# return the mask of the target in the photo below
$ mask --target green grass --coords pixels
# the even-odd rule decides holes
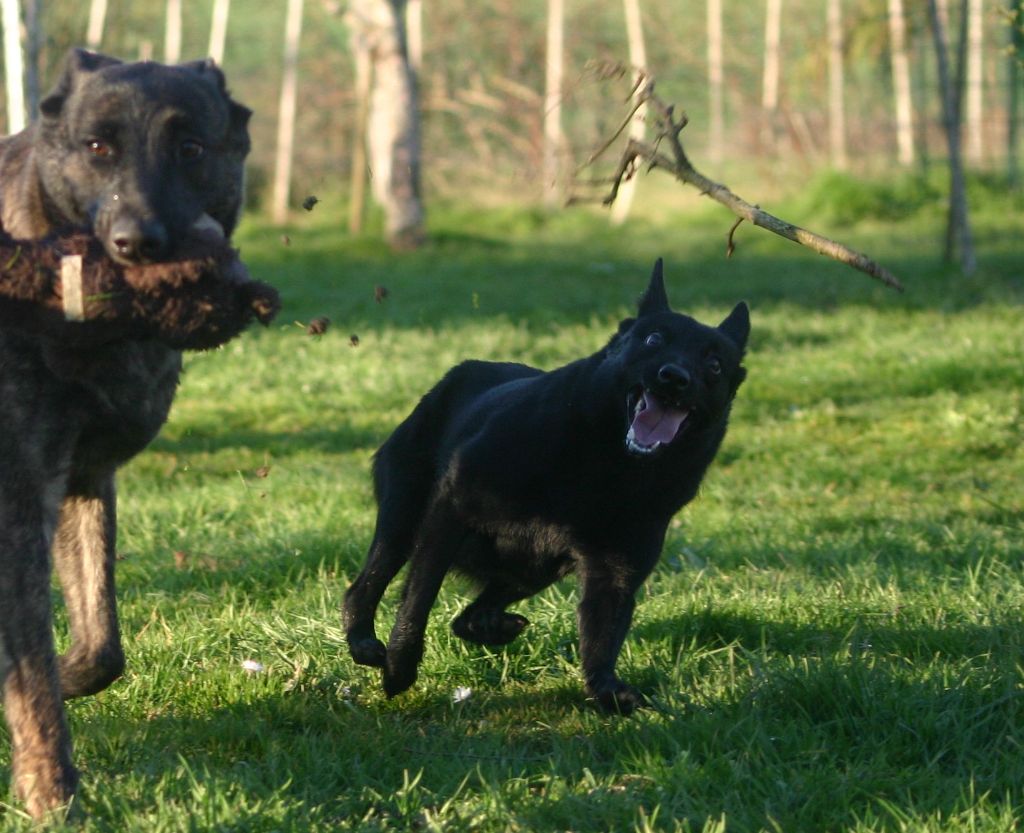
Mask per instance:
[[[1024,817],[1024,411],[1024,267],[1016,218],[993,210],[975,217],[983,271],[969,282],[948,271],[935,257],[939,227],[932,216],[843,227],[840,237],[884,260],[908,285],[902,297],[849,270],[744,226],[735,258],[722,257],[729,218],[712,206],[690,205],[662,216],[651,198],[644,219],[613,232],[599,214],[434,209],[434,243],[421,253],[397,257],[372,240],[346,240],[330,199],[287,233],[250,221],[238,238],[253,272],[281,287],[287,306],[276,323],[211,354],[191,355],[171,419],[159,439],[121,475],[120,598],[130,671],[107,692],[69,705],[88,831],[881,831],[1008,831]],[[387,702],[374,672],[353,665],[344,646],[338,611],[346,584],[360,567],[375,521],[368,471],[372,451],[449,365],[465,357],[522,360],[550,368],[598,348],[634,303],[656,255],[665,255],[672,302],[703,320],[717,321],[742,297],[753,309],[748,381],[739,394],[729,435],[698,499],[673,522],[662,561],[643,591],[619,671],[653,697],[657,706],[627,720],[601,716],[582,700],[575,641],[576,586],[570,580],[519,606],[533,622],[527,637],[501,651],[459,643],[446,626],[466,598],[457,581],[445,586],[431,622],[420,681],[407,695]],[[314,340],[299,326],[318,314],[333,319],[329,333]],[[0,831],[29,830],[15,809],[0,810]],[[9,747],[0,742],[0,787],[9,792]],[[395,610],[392,592],[382,608],[382,630]],[[261,674],[242,670],[247,658],[264,664]],[[383,304],[373,300],[377,284],[390,290]],[[473,694],[453,703],[460,685]]]

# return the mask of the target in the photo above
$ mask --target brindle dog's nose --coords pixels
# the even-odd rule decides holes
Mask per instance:
[[[117,255],[121,258],[135,262],[144,262],[158,260],[165,252],[168,242],[167,232],[163,224],[156,220],[140,220],[132,218],[122,218],[114,222],[110,232],[110,241]]]
[[[660,383],[680,391],[688,387],[691,381],[691,377],[689,372],[680,366],[673,364],[666,364],[659,369],[657,378]]]

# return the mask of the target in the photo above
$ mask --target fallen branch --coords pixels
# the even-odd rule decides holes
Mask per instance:
[[[632,103],[627,117],[610,138],[585,162],[584,167],[592,165],[620,136],[641,105],[647,103],[654,118],[656,130],[653,143],[629,138],[610,182],[611,188],[601,201],[605,206],[615,202],[621,184],[633,176],[640,164],[645,164],[650,169],[662,169],[725,206],[741,220],[745,220],[863,272],[896,290],[903,291],[902,285],[892,273],[867,256],[831,239],[785,221],[742,199],[727,187],[708,178],[695,169],[689,160],[681,143],[680,134],[687,123],[686,115],[676,118],[673,106],[666,104],[654,94],[654,80],[645,74],[643,82],[636,86],[630,96]],[[728,255],[734,250],[733,236],[738,223],[731,228],[728,237]],[[668,145],[669,155],[659,149],[663,142]],[[586,201],[574,196],[569,203]],[[599,76],[611,77],[612,73],[604,71]]]

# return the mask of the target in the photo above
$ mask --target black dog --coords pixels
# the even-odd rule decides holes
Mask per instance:
[[[732,400],[746,373],[741,364],[749,331],[749,312],[741,302],[717,329],[670,310],[658,261],[636,318],[624,320],[607,346],[597,353],[548,373],[520,364],[466,362],[451,370],[382,446],[373,465],[379,515],[366,566],[346,594],[345,617],[348,644],[355,662],[382,668],[385,692],[393,697],[415,682],[427,617],[447,570],[454,569],[477,581],[483,590],[451,624],[460,639],[498,646],[512,641],[529,622],[504,609],[575,570],[580,576],[583,596],[577,612],[585,689],[605,711],[628,713],[643,702],[638,692],[617,678],[614,666],[631,621],[635,594],[657,561],[671,516],[692,499],[724,436]],[[384,590],[406,561],[411,561],[398,615],[387,646],[375,637],[373,619]]]
[[[11,732],[14,787],[32,815],[38,817],[70,800],[77,782],[62,699],[101,691],[122,673],[124,662],[114,597],[115,525],[114,470],[148,445],[167,417],[182,366],[180,353],[154,341],[118,341],[91,350],[71,349],[44,336],[10,327],[0,329],[0,678],[3,682],[5,715]],[[90,225],[112,258],[126,264],[157,261],[167,255],[194,224],[217,227],[229,236],[239,216],[250,112],[229,98],[222,73],[209,62],[168,67],[153,63],[127,64],[85,51],[74,51],[56,88],[41,103],[39,120],[23,132],[0,142],[0,217],[5,231],[18,238],[36,239],[66,225]],[[51,558],[62,585],[72,631],[68,654],[55,658],[50,597]]]

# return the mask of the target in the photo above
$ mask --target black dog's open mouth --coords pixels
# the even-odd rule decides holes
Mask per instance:
[[[627,398],[627,406],[630,423],[626,436],[626,446],[629,451],[636,454],[650,454],[656,451],[662,446],[671,443],[682,431],[690,414],[690,409],[673,407],[661,400],[646,388],[639,387],[631,392]]]

